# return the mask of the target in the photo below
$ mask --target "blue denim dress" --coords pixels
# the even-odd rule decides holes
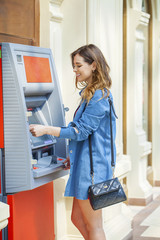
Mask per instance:
[[[87,105],[85,101],[79,107],[73,120],[67,127],[61,127],[60,138],[68,138],[69,140],[70,171],[69,177],[65,191],[65,196],[69,196],[74,197],[78,199],[84,200],[88,199],[88,187],[92,184],[92,180],[90,174],[90,167],[89,144],[88,137],[90,133],[92,136],[92,151],[93,159],[94,179],[94,183],[98,183],[112,178],[111,157],[111,147],[110,124],[110,107],[109,103],[108,98],[102,98],[102,90],[96,90],[94,95]],[[113,110],[112,113],[112,125],[113,137],[114,157],[114,161],[116,161],[116,149],[115,145],[116,129],[116,118]],[[110,92],[110,97],[113,103],[112,96]],[[78,132],[74,129],[76,128]]]

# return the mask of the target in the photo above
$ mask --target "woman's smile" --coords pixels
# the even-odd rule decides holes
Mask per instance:
[[[74,58],[73,65],[74,63],[73,70],[75,72],[76,76],[78,82],[84,82],[84,81],[88,83],[91,82],[92,82],[92,78],[93,70],[96,68],[92,65],[94,64],[89,64],[86,62],[85,62],[83,57],[78,54],[76,54]]]

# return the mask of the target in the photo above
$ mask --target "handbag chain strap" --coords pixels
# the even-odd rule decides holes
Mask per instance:
[[[111,98],[109,96],[108,99],[110,106],[110,127],[111,143],[111,164],[113,175],[114,178],[115,163],[114,160],[114,156],[113,141],[112,123],[112,108],[114,113],[114,114],[117,119],[118,117],[117,118],[116,114],[113,107]],[[92,180],[92,186],[94,183],[94,175],[93,164],[92,149],[91,139],[91,135],[89,135],[89,148],[90,162],[90,166],[91,168],[90,173]]]

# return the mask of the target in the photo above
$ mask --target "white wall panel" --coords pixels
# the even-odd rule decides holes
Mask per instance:
[[[63,30],[62,37],[62,87],[63,99],[65,106],[68,106],[70,110],[66,115],[66,119],[67,123],[72,120],[74,111],[78,105],[79,103],[79,95],[78,93],[79,91],[75,89],[75,75],[73,72],[72,68],[70,55],[73,51],[82,46],[86,44],[86,1],[84,0],[79,1],[71,0],[66,0],[62,3],[61,8],[61,10],[63,14],[64,18],[64,19],[62,23],[62,32]]]
[[[118,116],[117,127],[117,143],[118,151],[122,152],[123,147],[122,146],[122,113],[123,109],[122,108],[122,96],[123,98],[122,91],[122,61],[123,63],[122,49],[123,19],[123,1],[121,0],[117,1],[115,0],[109,1],[111,0],[101,0],[100,3],[100,45],[101,49],[104,54],[109,65],[111,70],[111,72],[110,72],[113,83],[111,91],[113,94],[116,110]]]

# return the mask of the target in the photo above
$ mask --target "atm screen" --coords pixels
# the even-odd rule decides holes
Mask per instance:
[[[32,147],[32,149],[35,148],[41,147],[43,146],[50,145],[54,143],[53,138],[49,135],[45,135],[38,137],[31,136],[33,135],[30,132],[30,139]],[[32,116],[29,117],[29,124],[40,124],[34,113],[35,112],[32,112]]]
[[[24,60],[25,67],[26,73],[27,82],[30,83],[52,83],[52,79],[50,70],[50,66],[49,59],[47,58],[38,57],[30,56],[23,56]]]

